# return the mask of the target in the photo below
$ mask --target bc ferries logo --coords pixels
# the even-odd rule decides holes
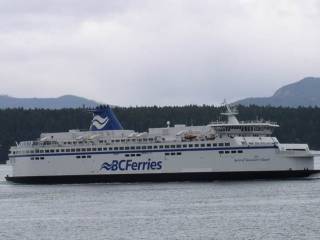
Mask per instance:
[[[113,160],[111,163],[105,162],[102,164],[100,170],[104,169],[107,171],[132,171],[151,170],[158,170],[162,169],[162,161],[153,161],[149,160],[144,162],[137,162],[130,160]]]
[[[92,125],[98,129],[100,130],[101,129],[105,127],[109,121],[109,119],[107,115],[105,118],[100,117],[102,116],[97,115],[95,116],[94,117],[92,121]]]

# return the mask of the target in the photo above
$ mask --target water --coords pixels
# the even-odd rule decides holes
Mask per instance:
[[[320,177],[316,176],[310,179],[273,181],[247,181],[196,183],[127,184],[49,185],[45,186],[29,185],[19,185],[7,183],[2,179],[9,171],[9,167],[0,165],[0,239],[134,239],[271,239],[319,239],[320,233]]]

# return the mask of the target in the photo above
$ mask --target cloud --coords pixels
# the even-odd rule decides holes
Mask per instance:
[[[219,103],[225,98],[232,100],[250,96],[266,96],[282,85],[310,75],[319,76],[320,53],[318,49],[320,20],[319,1],[310,1],[306,2],[283,0],[257,1],[251,0],[203,1],[183,0],[146,1],[141,0],[123,1],[116,0],[102,1],[78,1],[72,0],[56,1],[28,1],[9,0],[0,2],[0,79],[3,93],[18,96],[56,96],[64,94],[75,94],[114,104],[123,105],[208,104]]]

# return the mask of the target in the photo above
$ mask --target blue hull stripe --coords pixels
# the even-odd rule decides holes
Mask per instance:
[[[240,147],[218,148],[199,148],[191,149],[183,148],[167,149],[155,150],[157,149],[131,150],[111,151],[107,151],[85,152],[74,152],[55,153],[35,154],[21,155],[17,155],[13,156],[16,158],[21,157],[33,157],[60,156],[81,155],[87,155],[116,154],[145,153],[151,153],[155,152],[159,153],[164,152],[162,153],[169,152],[184,152],[205,151],[211,151],[232,150],[243,150],[264,149],[275,149],[278,147],[276,146],[256,146],[252,147]]]

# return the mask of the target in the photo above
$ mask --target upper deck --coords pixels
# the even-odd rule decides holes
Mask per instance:
[[[228,105],[226,105],[228,111],[222,114],[227,116],[228,120],[227,122],[213,122],[207,125],[199,126],[188,126],[181,124],[175,125],[171,127],[169,126],[162,128],[151,128],[146,132],[139,133],[132,130],[124,130],[120,128],[83,131],[77,130],[69,130],[69,132],[51,133],[44,133],[40,135],[39,139],[32,141],[24,141],[17,144],[14,148],[43,148],[61,146],[69,147],[73,146],[96,145],[105,144],[103,145],[132,144],[130,143],[139,144],[171,142],[176,142],[199,141],[212,140],[223,137],[231,138],[238,137],[270,137],[274,128],[279,127],[276,123],[264,121],[255,121],[239,122],[237,118],[236,119],[237,112]],[[95,115],[93,122],[97,124],[98,119]],[[108,114],[104,118],[106,123],[108,123]]]

